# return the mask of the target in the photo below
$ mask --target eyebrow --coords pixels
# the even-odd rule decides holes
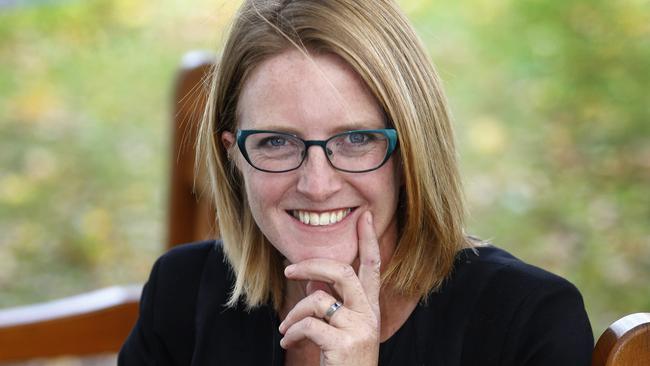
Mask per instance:
[[[367,130],[389,128],[386,126],[378,123],[372,122],[354,122],[338,126],[329,132],[330,136],[348,131],[357,130]],[[278,124],[268,124],[270,125],[257,126],[253,129],[264,130],[280,132],[291,134],[299,137],[303,137],[305,132],[289,126]]]

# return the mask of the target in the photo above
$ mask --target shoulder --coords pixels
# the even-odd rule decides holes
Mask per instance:
[[[438,295],[446,300],[457,326],[461,326],[466,342],[463,353],[470,358],[482,355],[501,365],[528,365],[531,360],[545,360],[542,364],[573,365],[588,364],[593,346],[593,336],[581,294],[575,286],[564,278],[522,261],[505,251],[492,245],[459,251],[456,260],[454,270]]]
[[[227,291],[213,291],[216,286],[227,289],[231,280],[231,272],[222,252],[221,241],[204,241],[175,247],[160,257],[155,263],[143,290],[140,302],[140,309],[138,321],[122,348],[118,364],[123,365],[137,364],[142,365],[161,363],[168,364],[170,360],[177,364],[188,364],[193,352],[199,303],[206,292],[218,302],[225,303]]]
[[[570,282],[562,277],[540,268],[524,262],[502,249],[492,246],[485,246],[458,252],[453,271],[441,291],[468,310],[472,309],[503,325],[521,321],[527,316],[531,317],[538,316],[543,313],[547,316],[566,314],[569,310],[586,319],[583,300],[579,290]]]
[[[163,312],[169,310],[172,319],[177,318],[182,314],[189,316],[193,315],[201,292],[208,291],[216,286],[227,289],[233,279],[232,272],[223,254],[221,241],[211,240],[177,246],[160,257],[154,265],[147,286],[151,287],[151,295],[158,307],[157,312]],[[225,303],[226,290],[221,293]]]
[[[149,286],[155,287],[157,296],[166,295],[173,297],[183,294],[189,295],[198,291],[205,271],[209,269],[216,277],[211,280],[229,280],[229,268],[224,258],[221,241],[206,241],[186,244],[175,247],[160,257],[154,265],[148,282]],[[180,299],[190,299],[194,297]]]
[[[578,292],[574,285],[565,279],[545,270],[522,261],[506,251],[491,245],[461,250],[457,255],[450,279],[456,282],[470,282],[475,285],[482,286],[509,284],[508,292],[530,293],[534,290],[554,288],[558,287],[565,288]]]
[[[219,258],[223,259],[223,255],[221,247],[221,241],[210,240],[185,244],[174,247],[160,257],[155,264],[157,266],[174,267],[192,265],[198,265],[204,263],[208,257]]]

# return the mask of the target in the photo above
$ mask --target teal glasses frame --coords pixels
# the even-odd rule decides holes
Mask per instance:
[[[250,166],[258,170],[271,173],[282,173],[292,171],[298,169],[303,163],[308,154],[308,151],[311,146],[318,146],[322,148],[329,163],[334,169],[345,172],[352,173],[363,173],[372,171],[378,169],[385,164],[396,149],[398,143],[397,130],[390,128],[387,129],[351,130],[332,136],[326,140],[305,140],[300,138],[295,135],[283,132],[268,130],[237,130],[236,135],[236,139],[238,147],[243,156]],[[387,138],[388,142],[386,153],[383,160],[375,167],[368,169],[359,171],[342,169],[335,166],[330,159],[330,153],[328,153],[327,145],[330,140],[346,135],[356,133],[379,133],[383,135]],[[292,168],[280,171],[263,169],[254,165],[246,151],[245,142],[248,136],[258,133],[270,133],[289,136],[298,139],[304,144],[305,150],[299,164]]]

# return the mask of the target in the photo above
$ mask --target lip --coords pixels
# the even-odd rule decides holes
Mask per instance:
[[[304,229],[307,228],[311,230],[326,231],[333,230],[346,223],[355,213],[360,206],[355,206],[353,207],[349,207],[327,210],[319,210],[301,209],[297,209],[285,210],[285,212],[295,224]],[[333,224],[319,226],[309,225],[303,223],[292,215],[291,211],[299,211],[299,210],[312,212],[317,213],[330,212],[345,209],[350,209],[350,211],[342,220],[337,222]]]

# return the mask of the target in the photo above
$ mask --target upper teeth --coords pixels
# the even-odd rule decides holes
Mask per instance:
[[[317,213],[319,212],[313,212],[298,210],[293,210],[292,212],[293,216],[303,223],[314,226],[319,226],[328,225],[336,223],[340,221],[348,215],[352,210],[348,208],[334,211]]]

